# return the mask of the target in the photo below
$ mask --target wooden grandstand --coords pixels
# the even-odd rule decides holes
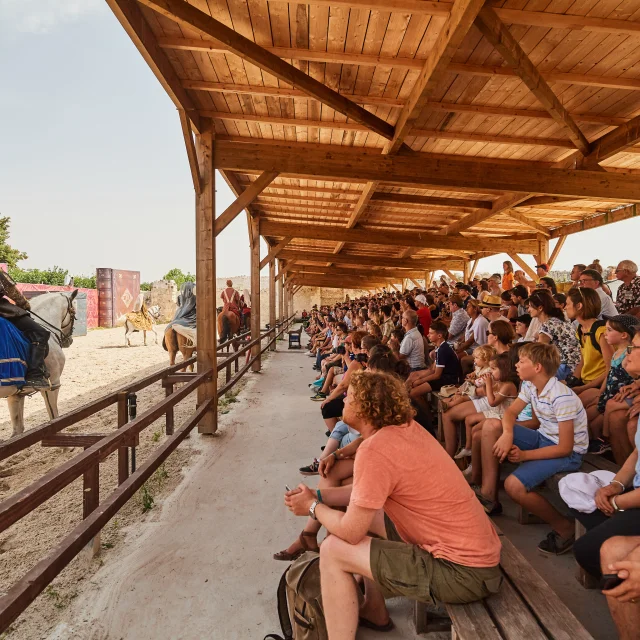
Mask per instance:
[[[469,276],[480,258],[505,251],[530,275],[533,271],[522,255],[553,263],[567,235],[634,216],[640,197],[640,54],[640,0],[456,0],[450,3],[425,0],[318,0],[306,5],[278,0],[106,0],[179,110],[198,201],[198,297],[215,305],[215,236],[245,208],[251,231],[253,296],[258,296],[259,269],[269,264],[273,288],[278,280],[286,298],[302,285],[374,288],[400,278],[427,278],[434,269],[459,269]],[[238,199],[215,220],[214,169],[220,169]],[[202,343],[201,364],[216,357],[214,333]],[[261,262],[258,237],[264,236],[271,250]],[[549,239],[560,239],[549,256]]]

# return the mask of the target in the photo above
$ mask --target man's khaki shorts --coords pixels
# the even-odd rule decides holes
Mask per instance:
[[[372,572],[375,581],[381,588],[386,598],[400,596],[434,605],[437,601],[447,603],[465,603],[477,601],[498,592],[503,579],[499,566],[483,568],[470,567],[459,565],[444,559],[435,558],[428,552],[415,545],[403,542],[390,519],[385,514],[385,521],[387,540],[374,538],[371,542],[370,560]]]

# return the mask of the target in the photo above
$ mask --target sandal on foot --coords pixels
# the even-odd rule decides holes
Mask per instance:
[[[373,630],[381,632],[388,632],[394,629],[394,625],[391,619],[384,625],[378,625],[363,617],[359,617],[359,626],[367,628]]]
[[[273,555],[273,559],[281,561],[294,561],[307,551],[312,551],[319,552],[319,547],[314,548],[310,547],[304,537],[316,538],[316,534],[303,531],[299,537],[299,541],[303,548],[293,552],[288,552],[286,549]]]

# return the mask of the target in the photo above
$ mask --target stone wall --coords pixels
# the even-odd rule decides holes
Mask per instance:
[[[170,321],[174,316],[177,306],[178,289],[176,283],[172,280],[160,280],[152,283],[150,292],[145,292],[145,302],[148,307],[158,305],[160,308],[160,316],[158,323],[162,324]]]

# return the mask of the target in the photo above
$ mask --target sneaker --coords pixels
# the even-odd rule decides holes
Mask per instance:
[[[319,471],[318,472],[319,466],[319,459],[314,459],[312,463],[306,466],[299,469],[301,475],[305,476],[318,475]]]
[[[470,449],[466,448],[462,448],[454,457],[456,460],[471,456],[472,453]]]
[[[593,440],[589,442],[588,453],[596,455],[602,455],[607,452],[611,450],[611,446],[608,440],[600,437]]]
[[[462,472],[465,477],[467,477],[471,475],[472,471],[472,464],[469,464]]]
[[[327,395],[321,392],[319,392],[310,398],[313,401],[319,401],[321,402],[325,400]]]
[[[575,536],[572,535],[568,538],[562,538],[556,531],[551,531],[544,540],[539,543],[538,550],[548,555],[561,555],[572,549],[575,541]]]
[[[493,501],[483,496],[480,490],[480,487],[474,487],[474,492],[477,498],[483,507],[488,516],[499,515],[503,513],[503,507],[499,501]]]

